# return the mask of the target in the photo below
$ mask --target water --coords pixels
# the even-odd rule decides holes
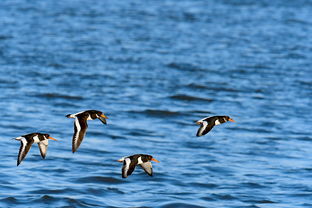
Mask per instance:
[[[312,83],[311,63],[312,57],[312,5],[310,1],[254,1],[248,0],[232,1],[176,0],[152,1],[82,1],[27,1],[1,0],[0,7],[0,105],[1,112],[0,141],[0,207],[196,207],[225,207],[276,208],[312,207],[311,101]],[[71,139],[73,131],[73,120],[64,117],[68,114],[87,109],[101,109],[109,118],[107,127],[99,121],[90,121],[87,134],[77,153],[71,154]],[[50,142],[46,160],[41,159],[38,147],[34,145],[21,165],[15,167],[20,142],[9,139],[31,132],[45,132],[60,140]],[[154,177],[149,177],[139,168],[127,179],[121,179],[121,164],[115,161],[121,157],[138,153],[152,154],[160,163],[154,163]],[[212,115],[231,115],[237,122],[217,126],[206,136],[197,138],[195,120]]]

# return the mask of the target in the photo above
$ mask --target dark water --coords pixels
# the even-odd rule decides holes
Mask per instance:
[[[258,1],[248,0],[232,1],[176,0],[152,1],[98,1],[94,0],[60,1],[25,1],[1,0],[0,7],[0,105],[1,112],[0,133],[0,207],[196,207],[276,208],[312,207],[312,145],[311,141],[312,51],[312,1]],[[109,117],[109,125],[105,126],[99,121],[91,121],[86,137],[77,153],[71,154],[71,140],[73,129],[73,120],[63,117],[69,113],[74,113],[86,109],[100,109]],[[15,167],[19,143],[9,138],[36,131],[48,133],[61,141],[51,141],[46,160],[42,160],[36,144],[20,166]],[[127,179],[121,179],[121,165],[114,160],[136,153],[149,153],[162,162],[154,165],[154,177],[149,177],[139,168]],[[231,115],[237,122],[216,127],[206,136],[197,138],[195,120],[212,115]]]

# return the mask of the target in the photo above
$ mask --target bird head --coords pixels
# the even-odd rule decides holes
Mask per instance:
[[[101,120],[103,124],[107,124],[106,119],[107,119],[109,118],[100,111],[97,111],[96,113],[96,117],[100,120]]]
[[[159,163],[159,161],[151,156],[152,155],[148,155],[148,159],[149,161],[153,161]]]
[[[234,122],[236,121],[228,116],[225,116],[226,121],[229,121]]]
[[[49,134],[43,134],[44,137],[48,139],[50,139],[56,141],[58,140],[54,138],[49,136]]]

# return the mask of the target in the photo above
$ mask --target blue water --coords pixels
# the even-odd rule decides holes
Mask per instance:
[[[0,134],[0,207],[155,207],[159,208],[182,207],[277,208],[312,207],[312,113],[312,5],[311,1],[257,0],[218,0],[106,1],[91,0],[61,1],[32,1],[2,0],[0,4],[0,107],[1,111]],[[71,141],[73,130],[73,120],[65,118],[66,114],[78,112],[87,109],[99,109],[109,117],[107,127],[99,121],[90,121],[87,134],[78,152],[71,154]],[[50,141],[46,160],[41,159],[38,147],[34,145],[21,165],[16,168],[16,160],[20,143],[10,139],[30,132],[46,132],[60,141]],[[149,177],[138,167],[128,179],[121,179],[121,164],[115,161],[121,157],[138,153],[152,154],[161,163],[154,163],[154,177]],[[198,126],[193,122],[201,118],[213,115],[229,115],[238,122],[216,126],[208,135],[199,138],[195,136]]]

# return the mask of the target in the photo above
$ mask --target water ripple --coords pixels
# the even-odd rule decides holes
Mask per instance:
[[[245,0],[229,1],[184,0],[148,1],[88,1],[78,0],[73,3],[48,0],[42,1],[24,1],[2,0],[0,4],[0,106],[1,110],[0,137],[1,170],[0,177],[0,207],[211,207],[241,208],[246,207],[311,207],[311,150],[312,146],[311,115],[311,66],[312,54],[311,17],[312,3],[304,0],[292,1]],[[65,114],[77,112],[85,109],[98,109],[106,113],[109,118],[106,127],[98,121],[88,121],[88,131],[77,153],[72,154],[71,150],[74,121],[65,118]],[[59,142],[49,142],[47,159],[43,160],[35,143],[24,160],[17,168],[16,159],[20,143],[9,139],[37,131],[50,133]],[[153,177],[148,176],[139,166],[126,180],[121,177],[122,164],[115,161],[121,157],[139,153],[152,154],[161,163],[153,163]],[[204,117],[215,115],[229,115],[238,122],[221,124],[203,137],[195,137],[198,126],[193,122]]]

